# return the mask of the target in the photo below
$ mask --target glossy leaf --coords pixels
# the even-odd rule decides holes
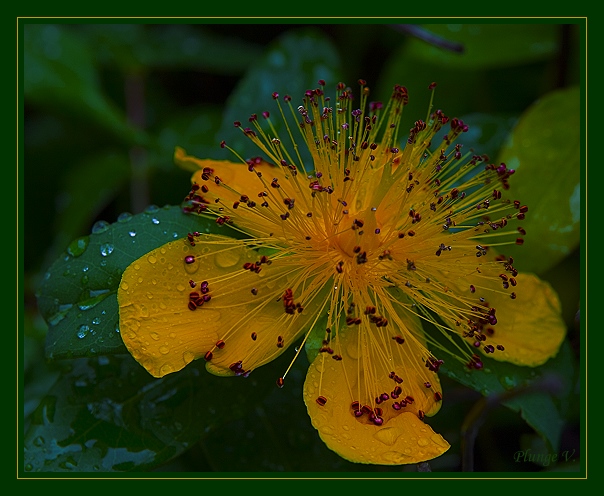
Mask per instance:
[[[516,266],[520,270],[541,273],[559,262],[579,244],[582,204],[581,183],[581,150],[583,146],[581,139],[580,104],[581,98],[578,86],[552,92],[536,102],[522,116],[509,137],[496,162],[503,162],[516,171],[510,180],[511,194],[529,207],[526,219],[520,224],[526,231],[525,243],[521,246],[514,245],[500,249],[506,256],[512,256],[517,261]]]
[[[24,447],[23,469],[27,472],[119,472],[145,470],[155,467],[178,455],[224,423],[241,416],[271,389],[275,387],[271,369],[261,369],[248,378],[235,377],[223,378],[212,376],[205,371],[203,363],[196,362],[180,372],[161,379],[154,379],[128,355],[73,360],[71,369],[61,376],[32,414],[30,426],[23,439]]]
[[[483,395],[502,395],[502,404],[515,411],[546,440],[553,451],[557,450],[559,446],[564,414],[560,400],[568,397],[572,389],[575,371],[574,359],[569,344],[564,342],[557,356],[540,367],[534,368],[517,366],[504,362],[500,362],[483,357],[484,369],[471,371],[462,363],[454,359],[447,359],[441,368],[441,372],[454,380],[479,392]],[[530,390],[506,400],[504,393],[529,387],[534,384],[540,384],[544,381],[543,391]],[[446,402],[446,390],[444,400]]]
[[[101,221],[93,226],[92,234],[74,240],[63,254],[47,271],[37,293],[39,311],[49,325],[46,347],[46,353],[49,358],[72,358],[124,352],[125,348],[119,335],[117,289],[123,272],[129,264],[151,250],[174,239],[184,237],[191,231],[229,233],[227,228],[220,228],[214,222],[197,216],[184,214],[179,207],[169,206],[162,208],[151,206],[145,212],[133,216],[127,213],[120,215],[117,223],[111,224]]]
[[[26,101],[42,106],[52,106],[59,109],[63,112],[67,111],[86,119],[91,119],[94,123],[111,131],[124,143],[145,143],[146,137],[128,124],[125,114],[116,107],[102,92],[93,56],[87,44],[60,25],[42,24],[29,24],[24,27],[24,39],[23,90]]]
[[[229,98],[222,125],[217,137],[217,143],[224,140],[246,158],[260,155],[260,150],[233,125],[236,120],[246,124],[251,114],[261,115],[265,111],[269,111],[275,128],[280,134],[284,145],[291,148],[291,144],[272,96],[273,92],[279,92],[281,103],[285,94],[290,95],[295,108],[302,103],[304,90],[317,88],[319,79],[325,80],[330,91],[340,80],[340,62],[336,51],[328,39],[318,32],[309,28],[299,31],[290,31],[277,40],[266,52],[262,60],[248,71]],[[294,139],[300,139],[297,123],[292,119],[288,108],[284,108]],[[224,150],[222,154],[217,154],[211,158],[233,159],[233,155]],[[304,155],[302,159],[309,160]]]

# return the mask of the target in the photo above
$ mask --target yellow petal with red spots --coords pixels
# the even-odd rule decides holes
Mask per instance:
[[[322,352],[311,364],[304,385],[304,399],[313,424],[328,447],[343,457],[354,462],[390,465],[416,463],[438,457],[449,448],[449,444],[422,421],[424,416],[438,411],[442,395],[437,375],[426,367],[421,358],[426,356],[424,345],[413,337],[415,333],[407,327],[398,329],[398,335],[407,337],[402,343],[385,336],[370,329],[347,329],[339,333],[335,346],[339,359]],[[411,313],[406,321],[411,326],[419,325],[417,319]]]
[[[246,163],[236,163],[224,160],[199,159],[188,155],[184,149],[176,147],[174,157],[175,163],[182,168],[193,172],[191,179],[194,188],[200,188],[191,193],[195,195],[194,202],[201,203],[203,213],[213,213],[219,218],[222,211],[228,211],[228,221],[244,231],[255,236],[269,236],[275,229],[275,225],[280,223],[278,215],[270,210],[277,203],[281,209],[285,208],[282,202],[285,197],[272,194],[279,186],[289,184],[288,176],[281,167],[272,165],[259,159],[254,162],[252,171]]]
[[[530,273],[520,273],[515,278],[517,285],[513,289],[516,297],[512,299],[509,294],[498,291],[501,281],[487,282],[493,290],[487,295],[489,306],[496,308],[497,323],[488,333],[488,342],[502,346],[504,350],[497,350],[489,356],[495,359],[525,366],[539,366],[557,354],[566,334],[566,326],[561,316],[561,305],[557,294],[547,282]]]
[[[154,376],[159,377],[181,369],[192,360],[204,357],[209,360],[207,367],[213,373],[220,375],[241,375],[274,359],[313,321],[324,304],[321,292],[322,285],[307,271],[311,268],[298,265],[294,258],[271,259],[246,246],[243,241],[217,235],[199,235],[194,238],[194,247],[188,239],[176,240],[148,253],[130,265],[124,272],[118,292],[120,311],[120,326],[122,338],[132,356]]]

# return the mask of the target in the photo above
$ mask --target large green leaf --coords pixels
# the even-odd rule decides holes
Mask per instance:
[[[573,87],[552,92],[536,102],[523,115],[510,135],[496,162],[505,162],[509,168],[517,170],[510,180],[511,195],[530,207],[526,218],[521,225],[527,232],[524,243],[521,247],[514,245],[500,249],[506,256],[513,256],[520,270],[541,273],[556,264],[579,245],[582,202],[580,178],[581,174],[581,151],[584,144],[581,139],[580,104],[581,100],[579,87]]]
[[[453,359],[447,359],[439,371],[458,382],[479,392],[485,396],[494,395],[501,395],[502,404],[519,413],[526,422],[545,439],[552,451],[556,451],[559,446],[564,420],[565,401],[571,393],[575,378],[575,363],[570,346],[565,340],[556,357],[542,366],[535,368],[518,366],[505,362],[497,361],[487,357],[483,357],[484,370],[470,370],[465,364]],[[537,384],[543,384],[543,391],[528,389]],[[518,393],[507,399],[505,393],[514,390]]]
[[[206,435],[225,423],[241,416],[271,389],[276,388],[272,369],[265,366],[246,378],[236,377],[224,378],[210,375],[204,369],[204,361],[193,363],[183,370],[160,379],[152,378],[130,355],[75,359],[43,399],[32,415],[30,425],[24,437],[24,458],[22,468],[27,472],[71,472],[75,473],[139,471],[153,468],[180,454]]]
[[[63,255],[47,271],[37,292],[39,311],[49,325],[46,348],[48,358],[72,358],[124,352],[125,348],[119,334],[119,309],[117,299],[117,290],[123,271],[135,260],[152,250],[176,238],[184,237],[190,232],[215,232],[233,235],[228,227],[222,228],[210,220],[194,215],[185,215],[179,207],[169,206],[162,208],[151,206],[142,213],[133,216],[127,213],[120,215],[117,223],[111,224],[101,221],[94,225],[90,235],[74,240]]]
[[[103,94],[100,84],[94,58],[87,44],[62,26],[47,24],[28,24],[24,26],[23,85],[23,89],[26,102],[44,106],[50,106],[63,112],[67,111],[84,119],[90,119],[96,124],[107,129],[125,143],[145,143],[147,139],[145,135],[130,126],[124,113]]]
[[[251,114],[261,115],[265,111],[269,111],[276,130],[281,136],[283,144],[291,150],[291,144],[281,118],[278,113],[278,108],[272,97],[273,92],[279,93],[281,101],[286,94],[292,96],[292,104],[296,107],[301,104],[304,93],[307,89],[318,87],[318,80],[324,79],[331,90],[340,80],[340,63],[337,52],[329,40],[316,30],[308,28],[298,31],[288,31],[272,45],[261,60],[247,72],[229,98],[222,125],[217,137],[217,143],[224,140],[245,158],[261,155],[261,151],[232,124],[238,120],[246,127]],[[295,139],[302,139],[294,119],[287,119]],[[223,154],[211,158],[222,158],[233,159],[232,155],[226,150],[222,150]],[[309,156],[302,155],[304,160],[308,160]],[[290,110],[285,108],[287,116]]]

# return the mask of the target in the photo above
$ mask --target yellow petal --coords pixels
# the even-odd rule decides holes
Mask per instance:
[[[488,355],[496,360],[507,361],[517,365],[534,366],[540,365],[556,355],[565,337],[566,331],[566,326],[561,316],[561,306],[558,296],[549,284],[533,274],[527,273],[520,273],[516,278],[517,286],[513,288],[516,295],[516,299],[511,299],[509,295],[496,292],[489,294],[488,299],[489,305],[497,309],[497,324],[492,328],[494,332],[489,341],[504,346],[503,352],[498,350]]]
[[[389,350],[389,343],[384,342],[381,350],[382,360],[376,355],[370,362],[368,345],[374,338],[361,331],[347,329],[339,333],[339,341],[336,345],[336,351],[340,351],[341,360],[334,360],[332,356],[322,353],[314,360],[309,369],[304,386],[304,399],[313,424],[328,447],[346,459],[354,462],[391,465],[422,462],[439,456],[449,448],[449,444],[420,419],[427,410],[437,411],[440,401],[435,401],[435,393],[441,395],[437,376],[426,368],[420,359],[426,354],[423,346],[412,338],[410,333],[399,329],[408,339],[402,344],[395,344],[396,348]],[[372,408],[378,407],[382,409],[383,425],[375,425],[366,413],[360,417],[355,416],[354,401]],[[407,396],[413,396],[413,402],[398,410],[393,409],[394,402]],[[384,392],[390,395],[387,400],[377,403],[369,395],[369,391]],[[403,382],[398,383],[390,378],[388,369],[392,369]],[[402,391],[398,398],[392,398],[392,391],[399,383]],[[424,383],[429,380],[432,384],[429,389]]]
[[[217,235],[201,235],[195,239],[193,247],[187,239],[173,241],[145,255],[130,265],[124,272],[118,292],[121,336],[129,351],[153,376],[160,377],[179,370],[194,359],[205,357],[209,351],[213,355],[207,366],[212,373],[223,375],[242,374],[270,361],[286,349],[315,317],[323,304],[312,278],[304,277],[306,284],[303,290],[298,287],[296,275],[304,269],[290,266],[286,260],[277,260],[270,264],[261,264],[259,273],[242,267],[245,263],[256,264],[262,255],[246,246],[243,241]],[[282,296],[287,288],[293,288],[294,301],[306,303],[302,312],[286,313]],[[212,298],[190,310],[192,292]],[[187,263],[186,257],[194,257],[193,263]],[[204,280],[207,284],[207,293],[203,294]],[[239,361],[241,366],[231,366]]]
[[[187,170],[193,171],[191,182],[203,189],[198,190],[197,194],[204,199],[208,209],[218,206],[228,210],[229,220],[239,228],[257,237],[269,236],[275,229],[275,215],[271,218],[260,204],[265,201],[274,202],[275,198],[271,196],[267,198],[260,196],[263,192],[274,189],[270,185],[275,179],[279,185],[287,185],[289,181],[288,176],[281,167],[272,165],[264,161],[260,161],[254,164],[254,170],[250,171],[246,163],[235,163],[224,160],[201,159],[187,155],[184,149],[176,146],[174,158],[177,165]],[[212,170],[211,178],[203,173],[206,167]],[[279,198],[280,207],[284,208],[281,202],[282,198]],[[256,203],[252,208],[250,202]]]

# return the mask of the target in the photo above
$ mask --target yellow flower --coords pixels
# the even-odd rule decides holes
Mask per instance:
[[[250,128],[235,123],[265,156],[237,162],[196,159],[177,147],[175,154],[177,164],[194,172],[184,209],[190,213],[211,217],[244,239],[212,234],[190,233],[187,239],[170,242],[134,262],[124,273],[119,291],[121,334],[129,352],[156,378],[181,369],[193,360],[204,358],[211,374],[244,376],[272,360],[303,336],[297,355],[312,332],[324,334],[321,348],[310,366],[304,386],[304,397],[312,422],[327,446],[349,461],[378,464],[416,463],[440,456],[450,445],[423,421],[438,411],[443,397],[437,373],[444,359],[463,360],[473,371],[483,368],[482,354],[524,365],[539,365],[556,353],[565,333],[557,297],[547,285],[531,274],[518,274],[513,260],[493,254],[493,248],[523,241],[521,222],[529,208],[506,195],[512,170],[453,144],[468,126],[438,110],[412,126],[403,148],[399,148],[400,122],[408,91],[397,84],[387,105],[368,101],[369,89],[360,81],[360,106],[354,107],[351,89],[339,83],[333,102],[323,93],[324,82],[319,80],[319,88],[307,91],[299,108],[292,106],[290,97],[273,94],[281,120],[289,113],[300,119],[301,136],[312,157],[312,163],[303,162],[293,132],[288,126],[285,136],[278,136],[268,112],[250,117]],[[432,323],[448,338],[457,352],[445,357],[446,349],[422,330],[422,321]],[[440,143],[432,145],[440,129],[447,130]],[[287,371],[276,382],[283,387]],[[284,139],[294,145],[291,152]]]

